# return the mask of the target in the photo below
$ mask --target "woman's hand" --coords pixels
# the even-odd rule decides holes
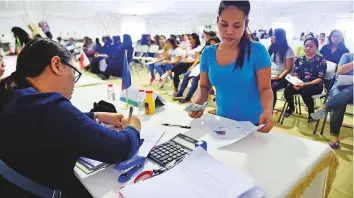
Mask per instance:
[[[273,121],[272,112],[264,112],[260,115],[259,124],[259,125],[264,124],[266,125],[258,130],[258,131],[263,133],[267,133],[272,129],[274,124]]]
[[[97,113],[96,114],[96,118],[102,123],[109,125],[113,125],[121,129],[123,128],[122,123],[121,123],[124,116],[122,114],[114,113],[99,112]]]
[[[190,112],[188,113],[191,118],[196,118],[194,119],[199,118],[204,114],[204,110],[199,110],[201,111]]]
[[[304,83],[300,83],[302,84],[296,85],[293,86],[295,90],[299,90],[306,86],[306,84]]]
[[[136,130],[140,132],[141,130],[141,122],[139,117],[135,116],[130,116],[132,117],[123,117],[121,121],[122,125],[122,128],[125,128],[129,126],[133,126]]]

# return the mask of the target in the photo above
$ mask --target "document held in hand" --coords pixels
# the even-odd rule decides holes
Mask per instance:
[[[296,77],[289,74],[288,73],[285,77],[286,80],[292,84],[295,85],[295,86],[303,83],[303,81]]]
[[[195,150],[180,163],[170,170],[160,175],[135,184],[129,185],[120,190],[124,198],[139,198],[143,197],[164,198],[179,198],[183,197],[194,198],[214,198],[218,197],[227,198],[235,198],[240,197],[249,191],[254,188],[254,182],[252,178],[245,174],[231,169],[209,155],[205,150],[198,146]]]

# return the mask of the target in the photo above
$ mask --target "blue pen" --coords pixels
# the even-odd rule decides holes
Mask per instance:
[[[134,107],[130,106],[129,113],[129,118],[132,116],[133,112],[133,108]]]

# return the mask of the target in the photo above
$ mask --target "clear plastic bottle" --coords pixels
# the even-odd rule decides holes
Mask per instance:
[[[146,98],[145,90],[139,90],[138,95],[138,108],[139,114],[144,114],[145,112],[145,96]]]
[[[116,98],[115,92],[114,88],[112,84],[108,84],[107,90],[108,98],[108,102],[113,103],[111,104],[115,104]]]

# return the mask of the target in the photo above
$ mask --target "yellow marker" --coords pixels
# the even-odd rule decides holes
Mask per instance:
[[[145,107],[145,113],[149,115],[151,115],[155,113],[155,103],[153,99],[153,91],[146,91]]]

